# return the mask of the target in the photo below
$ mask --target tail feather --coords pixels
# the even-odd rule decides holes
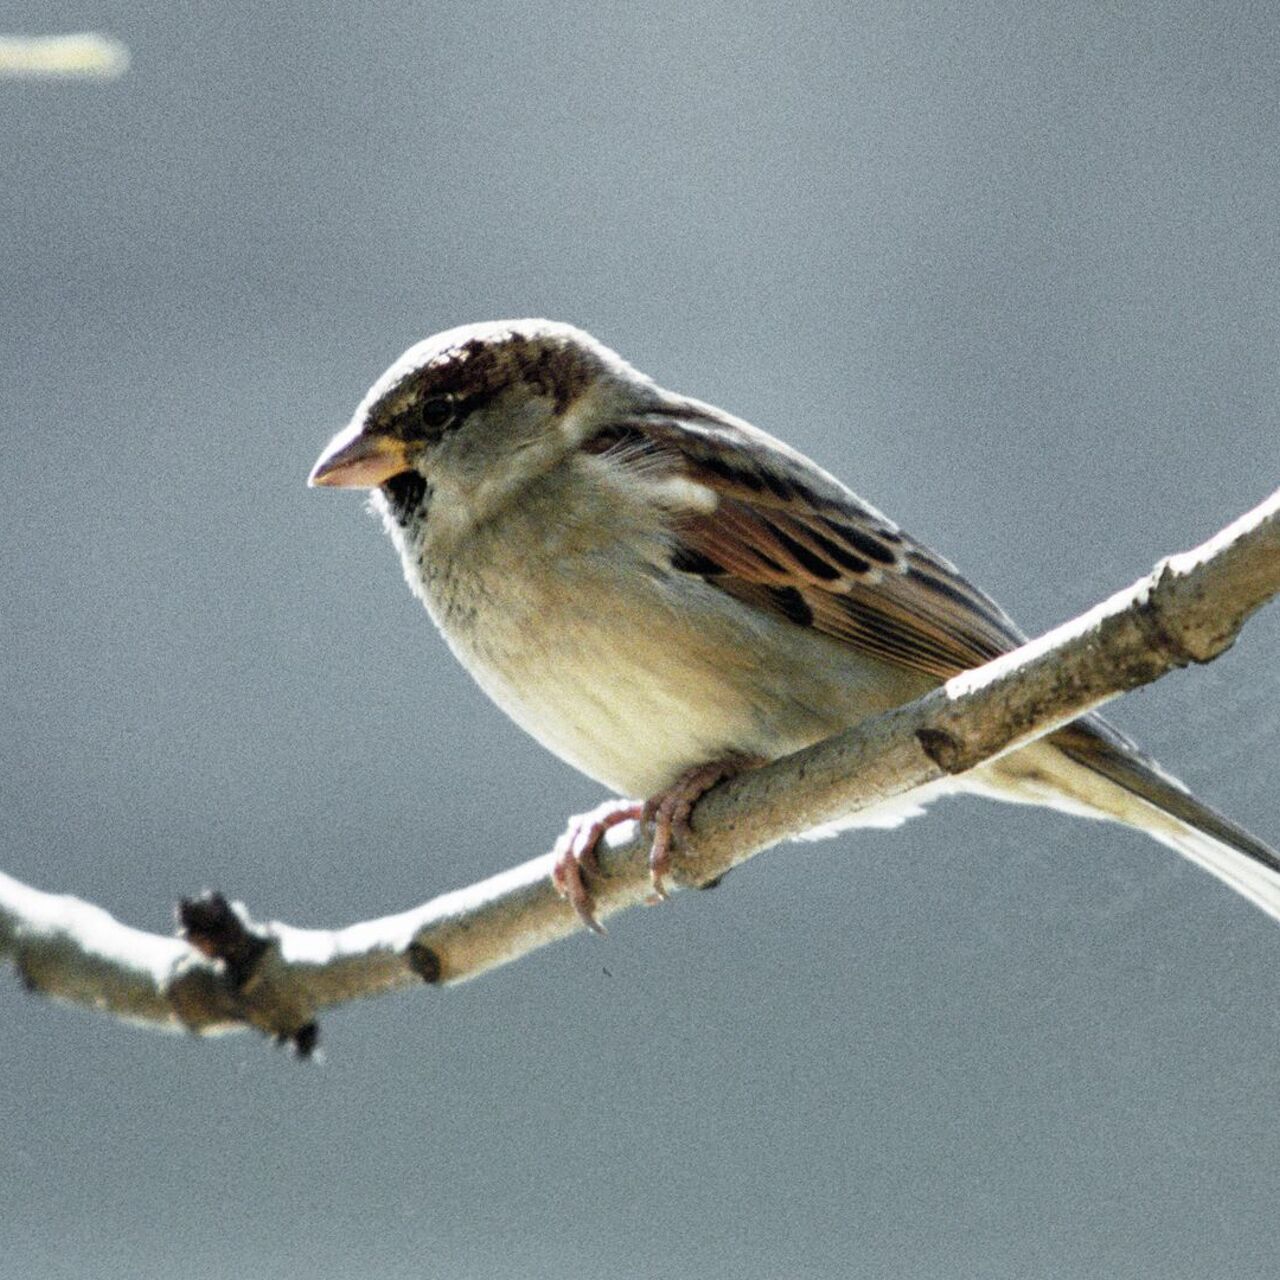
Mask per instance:
[[[1136,827],[1173,848],[1233,888],[1272,917],[1280,921],[1280,853],[1213,808],[1203,803],[1125,738],[1099,718],[1090,717],[1067,726],[1048,740],[1070,759],[1114,783],[1144,804],[1136,811],[1131,804],[1097,805],[1103,815]]]
[[[921,812],[925,805],[946,794],[967,791],[1005,802],[1045,806],[1083,817],[1113,821],[1137,829],[1177,851],[1280,922],[1280,853],[1231,820],[1193,796],[1185,786],[1099,717],[1089,715],[1042,739],[958,777],[943,779],[887,803],[852,814],[806,833],[804,839],[818,839],[852,827],[892,827]]]

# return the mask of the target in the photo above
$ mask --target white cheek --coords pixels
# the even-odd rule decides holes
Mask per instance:
[[[395,527],[395,522],[390,515],[389,505],[386,496],[380,487],[370,491],[366,505],[366,509],[368,513],[383,524],[384,529],[388,534],[392,534]]]

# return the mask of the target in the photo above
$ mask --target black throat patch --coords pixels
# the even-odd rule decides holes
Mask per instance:
[[[406,527],[411,521],[425,519],[431,496],[430,486],[420,473],[411,469],[397,474],[388,479],[382,487],[386,496],[390,513],[400,527]]]

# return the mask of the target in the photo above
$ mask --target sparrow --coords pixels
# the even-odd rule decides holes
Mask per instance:
[[[567,324],[530,319],[459,326],[413,345],[379,378],[313,467],[310,485],[367,489],[400,556],[404,575],[459,660],[493,701],[546,748],[621,797],[573,820],[556,846],[554,882],[588,925],[596,929],[589,884],[597,842],[609,827],[632,818],[654,824],[650,862],[655,890],[663,894],[671,853],[700,794],[735,772],[778,758],[915,698],[951,677],[1019,646],[1026,638],[1006,614],[952,565],[789,445],[711,405],[664,389],[584,331]],[[1169,845],[1280,920],[1280,854],[1205,804],[1096,714],[1088,715],[1013,753],[833,824],[833,828],[895,826],[943,794],[966,792],[1125,824]]]

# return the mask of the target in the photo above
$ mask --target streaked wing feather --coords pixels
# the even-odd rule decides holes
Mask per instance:
[[[676,514],[672,568],[698,575],[739,600],[881,658],[942,680],[1017,647],[1025,638],[1002,610],[946,561],[898,530],[894,524],[804,457],[745,423],[696,402],[678,401],[667,414],[648,413],[624,423],[623,432],[632,456],[713,492],[717,502]],[[1273,875],[1280,872],[1280,853],[1197,799],[1101,718],[1090,714],[1055,731],[1048,740],[1067,757],[1099,775]],[[1173,838],[1169,842],[1280,919],[1280,898],[1273,882],[1225,861],[1209,847]]]
[[[893,523],[807,459],[743,423],[698,404],[693,414],[668,417],[649,415],[628,424],[687,478],[714,491],[719,501],[713,511],[683,513],[678,520],[674,564],[689,567],[730,595],[885,659],[944,679],[1016,647],[1024,637],[996,604],[965,580],[951,564],[901,532]]]

